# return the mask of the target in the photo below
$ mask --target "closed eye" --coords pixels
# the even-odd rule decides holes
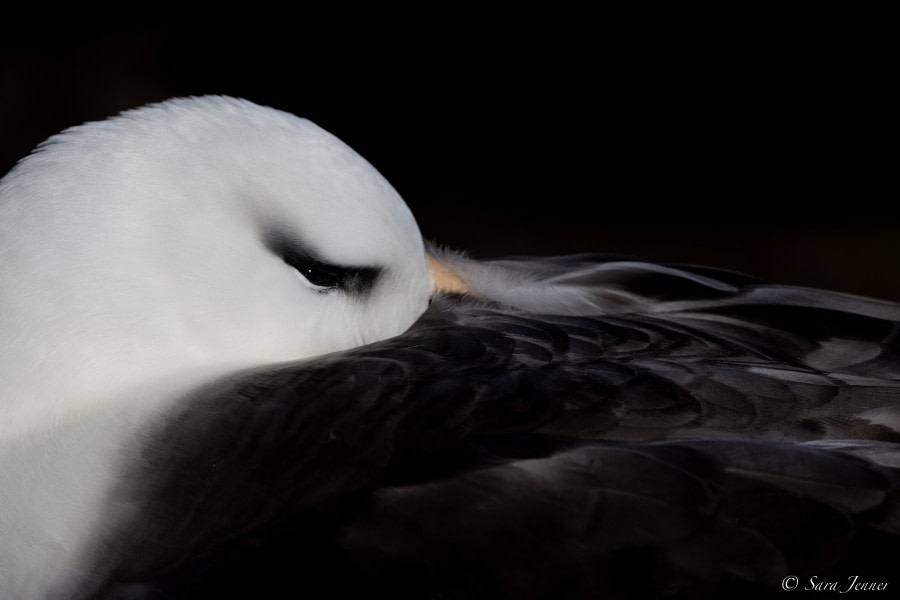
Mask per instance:
[[[382,269],[374,266],[343,266],[325,262],[316,258],[314,254],[297,242],[283,235],[272,233],[266,240],[267,247],[288,265],[294,268],[298,273],[312,288],[321,293],[336,291],[358,294],[368,293],[373,287]]]
[[[339,269],[332,266],[316,262],[311,262],[299,265],[287,263],[296,269],[301,276],[314,286],[323,290],[331,290],[341,287],[345,279],[345,274]]]

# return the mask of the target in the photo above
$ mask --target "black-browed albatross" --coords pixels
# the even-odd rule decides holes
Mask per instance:
[[[711,593],[752,594],[831,581],[890,585],[900,540],[900,416],[899,305],[840,293],[771,284],[720,269],[661,265],[610,254],[480,261],[424,244],[411,213],[382,175],[345,145],[306,120],[239,99],[205,97],[172,100],[67,130],[22,161],[0,182],[0,597],[95,599],[363,597],[464,598],[692,597]]]

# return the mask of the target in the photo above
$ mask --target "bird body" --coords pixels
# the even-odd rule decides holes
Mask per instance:
[[[0,184],[0,592],[2,598],[196,598],[293,597],[320,584],[345,597],[379,590],[409,598],[690,596],[714,592],[755,594],[775,589],[786,575],[845,575],[852,568],[883,579],[900,544],[900,352],[897,345],[900,305],[841,293],[771,284],[729,271],[605,255],[479,260],[424,244],[406,204],[377,171],[341,142],[307,121],[241,100],[207,97],[173,100],[65,131],[20,163]]]

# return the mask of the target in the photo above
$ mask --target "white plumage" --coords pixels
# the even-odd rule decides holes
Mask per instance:
[[[54,137],[13,169],[0,186],[0,496],[1,597],[37,597],[58,578],[66,578],[94,526],[119,447],[135,433],[132,428],[185,390],[234,369],[301,358],[347,348],[395,335],[405,330],[427,306],[429,287],[422,240],[412,215],[391,185],[354,151],[307,120],[237,99],[209,97],[175,100],[131,111],[106,121],[74,127]],[[314,257],[316,264],[379,270],[371,290],[319,289],[278,254],[285,245]]]

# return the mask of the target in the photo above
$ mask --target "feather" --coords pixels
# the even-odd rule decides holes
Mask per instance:
[[[890,369],[884,378],[853,376],[816,369],[797,348],[814,348],[814,336],[825,331],[835,345],[847,338],[850,358],[864,345],[890,361],[897,356],[888,334],[897,322],[866,316],[869,300],[858,298],[828,310],[795,307],[789,287],[748,313],[733,309],[756,282],[739,286],[707,311],[733,310],[728,329],[696,308],[686,320],[682,311],[578,316],[533,314],[471,296],[439,297],[407,333],[392,339],[320,358],[237,375],[194,393],[177,419],[167,421],[152,447],[154,459],[123,478],[123,486],[152,506],[168,507],[159,519],[129,524],[114,580],[141,581],[156,593],[196,598],[214,580],[214,597],[276,593],[294,580],[280,569],[291,555],[307,577],[348,595],[379,590],[402,597],[632,597],[647,594],[683,597],[718,592],[757,594],[778,587],[783,577],[839,574],[866,555],[869,571],[883,577],[892,573],[883,557],[900,548],[897,497],[900,454],[895,433],[871,416],[899,404],[900,387]],[[796,320],[777,319],[786,304],[798,311]],[[866,318],[869,328],[846,327],[855,318]],[[666,278],[682,271],[669,266]]]

